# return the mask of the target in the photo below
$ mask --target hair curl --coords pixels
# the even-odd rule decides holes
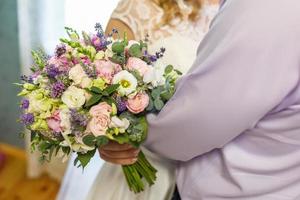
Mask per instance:
[[[179,18],[183,19],[184,16],[183,15],[176,1],[177,0],[155,0],[155,3],[157,3],[157,5],[163,9],[164,13],[162,20],[160,24],[161,25],[170,25],[171,21],[175,18]],[[189,20],[194,21],[195,21],[198,19],[199,15],[199,10],[201,9],[202,5],[200,2],[201,1],[193,0],[184,0],[188,5],[192,6],[192,11],[190,15],[188,16]]]

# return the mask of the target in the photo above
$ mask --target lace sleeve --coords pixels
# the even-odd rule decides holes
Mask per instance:
[[[154,2],[147,0],[121,0],[118,5],[117,7],[112,14],[111,17],[113,19],[119,20],[126,24],[133,32],[137,40],[138,39],[142,39],[153,30],[153,28],[159,21],[161,17],[161,14],[159,8],[152,3]]]

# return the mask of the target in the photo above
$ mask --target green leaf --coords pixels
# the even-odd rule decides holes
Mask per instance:
[[[103,95],[93,95],[90,99],[85,105],[85,107],[89,107],[95,105],[96,104],[101,100],[102,96]]]
[[[157,110],[159,111],[164,107],[164,103],[160,98],[156,98],[154,101],[154,105]]]
[[[49,154],[49,161],[51,161],[52,156],[55,149],[55,148],[54,144],[53,146],[51,146]]]
[[[107,96],[113,93],[119,88],[120,84],[114,84],[109,86],[103,91],[107,92],[108,95]]]
[[[92,86],[91,89],[91,91],[97,94],[102,94],[102,90],[100,88]]]
[[[77,153],[77,158],[79,161],[82,167],[85,168],[90,161],[91,159],[94,155],[96,151],[96,149],[95,149],[91,151],[87,151],[89,152],[82,154],[84,153]]]
[[[31,131],[30,135],[31,133],[30,137],[31,135],[31,141],[30,139],[31,143],[35,138],[37,134],[37,132],[33,131]]]
[[[96,139],[96,143],[97,147],[100,147],[105,145],[108,144],[109,140],[106,136],[98,136]]]
[[[71,151],[70,147],[62,147],[62,151],[66,154],[68,155]]]
[[[174,68],[172,65],[168,65],[165,69],[165,73],[168,74],[172,72]]]
[[[131,56],[140,58],[142,55],[142,53],[141,48],[139,44],[133,44],[129,49],[129,53]]]
[[[45,141],[44,141],[40,143],[38,148],[40,152],[41,150],[42,153],[47,152],[47,151],[51,146],[51,144]]]
[[[120,42],[114,42],[112,45],[112,51],[118,54],[120,54],[124,52],[125,48],[125,47],[124,43]]]
[[[83,143],[88,146],[93,147],[94,147],[96,143],[95,138],[96,140],[95,136],[91,135],[87,135],[83,137]]]

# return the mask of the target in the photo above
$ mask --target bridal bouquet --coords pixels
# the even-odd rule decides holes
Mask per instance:
[[[77,157],[73,165],[85,168],[98,148],[112,140],[121,144],[128,143],[138,148],[147,136],[147,122],[145,117],[147,113],[158,112],[162,109],[164,105],[173,95],[176,81],[180,75],[179,71],[175,70],[171,65],[165,66],[159,61],[166,49],[162,48],[157,52],[151,55],[147,49],[147,41],[127,41],[126,33],[121,39],[117,30],[113,30],[111,34],[105,35],[100,25],[96,24],[96,34],[89,34],[82,32],[81,37],[74,29],[66,28],[69,39],[60,39],[61,43],[57,47],[53,56],[49,56],[39,50],[32,52],[34,63],[31,69],[33,73],[29,76],[21,76],[22,83],[18,84],[22,87],[22,91],[17,95],[23,97],[20,105],[23,111],[20,120],[30,132],[32,149],[40,151],[42,160],[51,160],[52,155],[56,155],[61,149],[65,156],[76,151]],[[141,152],[136,163],[132,165],[122,167],[130,189],[136,193],[144,190],[143,178],[151,185],[156,181],[156,170],[147,160],[143,153]],[[114,40],[112,36],[116,36],[120,39]]]

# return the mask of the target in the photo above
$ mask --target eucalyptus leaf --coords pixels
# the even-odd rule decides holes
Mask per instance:
[[[125,47],[124,43],[120,42],[114,42],[112,45],[112,51],[118,54],[120,54],[124,52],[125,48]]]
[[[156,110],[160,111],[164,106],[164,102],[159,98],[158,98],[154,100],[154,105],[156,109]]]
[[[146,109],[146,111],[152,111],[154,108],[154,103],[152,98],[149,98],[149,103]]]
[[[139,44],[133,44],[129,49],[129,53],[131,56],[140,58],[142,55],[142,53],[141,48]]]
[[[165,69],[165,73],[168,74],[172,72],[174,68],[172,65],[168,65]]]

